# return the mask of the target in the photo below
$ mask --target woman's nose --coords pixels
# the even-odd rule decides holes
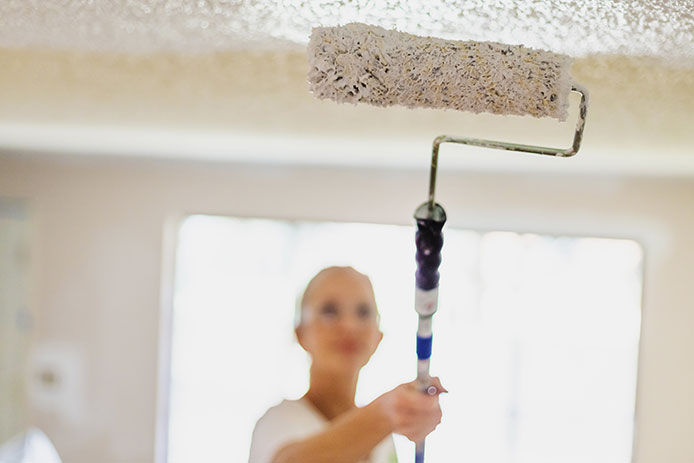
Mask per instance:
[[[343,329],[350,332],[358,331],[361,327],[362,324],[360,319],[355,315],[351,314],[347,314],[341,317],[340,324]]]

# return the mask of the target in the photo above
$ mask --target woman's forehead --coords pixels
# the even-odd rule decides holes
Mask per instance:
[[[373,288],[368,277],[350,268],[337,268],[317,276],[311,283],[307,289],[307,293],[305,296],[306,303],[317,297],[322,299],[332,297],[354,297],[368,300],[364,302],[371,302],[374,298]]]

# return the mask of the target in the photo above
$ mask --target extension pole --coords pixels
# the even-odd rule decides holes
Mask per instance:
[[[417,344],[417,383],[420,390],[425,393],[436,394],[437,390],[431,383],[429,372],[432,343],[432,319],[437,307],[439,274],[438,269],[441,262],[441,251],[443,243],[442,228],[446,220],[446,214],[441,206],[433,202],[431,197],[431,201],[423,204],[417,209],[414,215],[417,222],[418,230],[416,234],[416,260],[417,264],[415,296],[415,310],[418,315]],[[415,463],[424,463],[424,441],[416,443],[416,450]]]

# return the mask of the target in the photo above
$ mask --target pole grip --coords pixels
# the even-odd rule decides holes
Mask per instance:
[[[415,277],[416,282],[415,299],[415,309],[419,317],[417,333],[417,384],[425,394],[430,386],[429,363],[432,347],[432,318],[437,308],[439,275],[439,267],[441,263],[441,252],[443,244],[442,228],[446,220],[445,212],[440,205],[425,203],[419,207],[415,213],[415,218],[417,222],[417,230],[415,238],[417,267]],[[424,457],[425,441],[416,442],[415,457],[415,463],[424,463]]]
[[[418,289],[426,291],[434,289],[438,287],[439,277],[439,273],[438,269],[441,262],[441,251],[443,244],[442,228],[445,222],[445,218],[442,220],[436,220],[432,218],[417,218],[417,224],[418,230],[415,237],[416,245],[416,260],[417,264],[416,277],[416,285]]]

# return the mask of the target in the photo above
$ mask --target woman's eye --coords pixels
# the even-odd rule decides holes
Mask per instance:
[[[337,307],[336,304],[332,303],[333,302],[329,302],[321,306],[320,313],[323,317],[331,319],[336,317],[338,313]]]
[[[357,309],[357,313],[360,319],[369,319],[371,318],[373,314],[373,310],[372,309],[369,305],[365,304],[361,304]]]

